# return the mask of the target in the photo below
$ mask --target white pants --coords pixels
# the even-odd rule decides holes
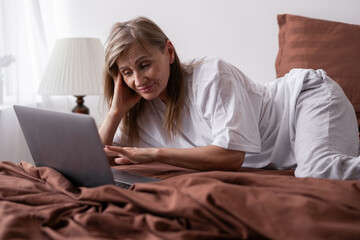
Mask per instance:
[[[295,118],[295,139],[294,150],[297,166],[295,173],[295,177],[313,177],[335,179],[360,179],[360,171],[359,142],[358,128],[355,113],[353,107],[338,84],[327,77],[324,78],[308,76],[310,80],[305,80],[303,89],[298,99]],[[320,74],[315,71],[310,74]]]

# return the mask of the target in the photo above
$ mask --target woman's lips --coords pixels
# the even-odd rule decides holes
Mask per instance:
[[[152,91],[154,84],[153,82],[151,85],[149,85],[142,87],[137,88],[140,93],[148,93]]]

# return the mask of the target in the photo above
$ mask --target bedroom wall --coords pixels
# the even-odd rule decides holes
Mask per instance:
[[[135,0],[131,1],[117,0],[54,0],[55,18],[58,37],[79,36],[88,36],[99,37],[104,42],[113,23],[117,21],[124,21],[140,15],[146,16],[158,23],[173,42],[182,60],[209,55],[219,56],[239,67],[255,81],[264,82],[272,80],[275,76],[275,69],[274,64],[278,48],[277,34],[278,30],[276,14],[289,13],[312,17],[357,24],[360,24],[360,1],[356,0],[271,0],[182,0]]]
[[[286,13],[355,24],[360,24],[360,0],[271,0],[150,0],[134,0],[130,1],[120,0],[53,0],[54,22],[49,22],[47,27],[57,38],[68,37],[99,37],[104,43],[113,23],[117,21],[124,21],[140,15],[149,17],[159,24],[174,44],[182,60],[205,56],[218,56],[230,62],[242,70],[256,82],[267,82],[275,79],[275,69],[274,65],[278,47],[277,37],[278,29],[276,15]],[[16,119],[11,109],[0,109],[0,160],[17,162],[21,160],[32,161],[18,124],[12,124]],[[104,116],[102,112],[103,105],[99,102],[99,97],[87,97],[86,103],[90,108],[91,114],[100,124]],[[70,110],[73,106],[71,97],[64,99],[62,110]]]

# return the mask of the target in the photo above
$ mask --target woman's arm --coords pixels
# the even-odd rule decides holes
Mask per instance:
[[[220,170],[235,171],[240,169],[244,160],[244,152],[226,149],[212,145],[208,146],[182,149],[178,148],[138,148],[124,147],[106,146],[105,150],[108,156],[116,157],[115,163],[121,164],[125,164],[133,162],[137,163],[160,162],[171,165],[187,168],[198,170]]]
[[[123,116],[123,114],[109,111],[106,116],[98,131],[99,135],[103,145],[108,145],[112,144],[115,133],[118,127]]]
[[[129,87],[125,84],[122,78],[121,73],[114,80],[115,89],[114,87],[114,94],[111,106],[108,112],[104,121],[100,127],[98,132],[103,145],[110,145],[113,141],[114,136],[118,126],[119,126],[121,120],[125,113],[137,103],[142,97],[137,94],[131,92]]]

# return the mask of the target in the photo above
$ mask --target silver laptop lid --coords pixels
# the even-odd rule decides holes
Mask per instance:
[[[81,114],[67,113],[46,110],[15,105],[14,108],[34,162],[36,166],[45,166],[53,168],[60,172],[74,184],[79,186],[94,187],[106,184],[114,184],[113,178],[97,129],[94,119],[90,116]]]

